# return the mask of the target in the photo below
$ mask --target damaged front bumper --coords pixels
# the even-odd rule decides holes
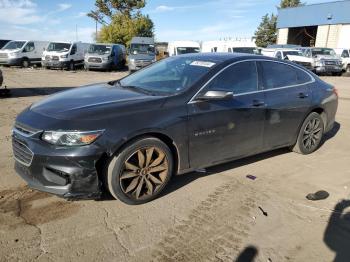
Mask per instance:
[[[60,148],[49,145],[45,142],[40,140],[40,133],[29,137],[13,130],[12,143],[15,160],[15,171],[27,182],[29,187],[41,191],[57,195],[64,198],[73,199],[97,199],[101,197],[102,192],[97,170],[96,165],[102,154],[97,146],[93,145],[71,148]]]

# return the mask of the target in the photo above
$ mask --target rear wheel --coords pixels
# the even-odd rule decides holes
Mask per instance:
[[[296,143],[293,148],[293,151],[302,154],[308,154],[312,153],[318,149],[322,140],[323,135],[324,131],[324,123],[320,115],[316,112],[312,112],[305,120],[299,132],[298,138]]]
[[[115,198],[132,205],[145,203],[154,199],[161,193],[169,181],[172,175],[174,166],[172,153],[166,144],[156,138],[145,138],[136,141],[125,148],[117,155],[113,157],[108,167],[107,178],[107,185],[110,192]]]

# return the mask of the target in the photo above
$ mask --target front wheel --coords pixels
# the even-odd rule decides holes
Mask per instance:
[[[74,71],[75,70],[75,66],[73,61],[70,61],[69,65],[69,69],[70,71]]]
[[[297,141],[292,150],[295,152],[306,155],[312,153],[318,149],[321,143],[323,137],[324,129],[324,123],[320,115],[316,112],[312,112],[305,120],[299,132],[298,136]]]
[[[132,205],[146,203],[156,198],[163,190],[169,181],[172,175],[174,165],[172,153],[167,145],[158,139],[150,137],[138,140],[126,147],[117,155],[113,157],[108,167],[107,178],[107,185],[110,192],[115,198]]]
[[[22,67],[24,68],[28,68],[30,65],[30,63],[28,59],[23,59],[22,62]]]

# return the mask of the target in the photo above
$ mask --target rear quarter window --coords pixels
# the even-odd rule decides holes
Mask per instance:
[[[272,89],[290,86],[301,84],[304,84],[312,80],[309,74],[308,74],[302,70],[292,66],[282,63],[273,62],[273,61],[269,62],[265,61],[260,63],[263,80],[263,85],[264,89]]]

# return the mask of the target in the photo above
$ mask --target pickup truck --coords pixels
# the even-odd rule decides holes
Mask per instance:
[[[348,48],[337,48],[339,49],[335,49],[336,54],[339,56],[342,61],[342,68],[344,72],[349,73],[350,73],[350,49]]]
[[[288,56],[289,60],[304,66],[317,74],[330,73],[333,75],[342,75],[342,62],[333,49],[329,48],[320,48],[312,47],[310,48],[300,48],[304,56]]]

